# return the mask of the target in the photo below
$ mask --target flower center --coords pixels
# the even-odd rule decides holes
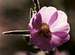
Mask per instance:
[[[43,23],[41,26],[40,30],[41,28],[41,32],[42,31],[45,33],[51,32],[49,30],[49,26],[47,24]]]
[[[48,38],[48,37],[52,37],[50,35],[50,31],[49,27],[46,23],[42,23],[40,27],[39,32],[40,35]]]

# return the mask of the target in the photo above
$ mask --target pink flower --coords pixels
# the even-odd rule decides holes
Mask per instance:
[[[61,45],[66,42],[70,39],[69,33],[70,29],[70,27],[67,21],[67,16],[63,11],[59,10],[58,10],[54,7],[43,7],[37,12],[39,13],[34,14],[30,21],[29,25],[30,29],[31,36],[31,40],[33,44],[40,48],[40,49],[49,51],[51,48],[55,48]]]

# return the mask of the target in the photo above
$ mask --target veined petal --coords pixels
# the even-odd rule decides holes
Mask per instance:
[[[48,23],[51,18],[51,16],[58,10],[56,8],[49,6],[51,7],[46,7],[40,8],[42,9],[38,12],[40,13],[42,18],[42,22],[48,24]]]
[[[35,18],[33,18],[32,23],[33,28],[38,28],[39,26],[40,23],[41,25],[42,21],[41,14],[39,13],[37,13]]]
[[[51,34],[54,35],[58,36],[58,38],[65,39],[67,37],[68,33],[64,32],[60,31],[62,32],[55,32]]]
[[[56,20],[50,27],[51,32],[64,32],[68,33],[70,31],[70,27],[67,21],[67,15],[62,11],[58,10],[58,18]]]
[[[50,18],[48,25],[49,23],[49,27],[50,26],[55,22],[58,17],[58,12],[56,11]]]
[[[36,13],[38,14],[34,14],[36,15],[32,17],[30,21],[29,26],[32,28],[38,28],[40,26],[38,25],[42,23],[41,13],[40,15],[40,13]]]
[[[57,47],[67,42],[68,40],[69,42],[70,37],[69,33],[66,37],[66,38],[63,39],[63,38],[58,37],[58,35],[52,35],[52,39],[51,39],[50,43],[52,47]]]
[[[70,39],[69,33],[70,29],[70,27],[67,21],[67,16],[63,11],[59,11],[58,9],[58,17],[54,23],[50,26],[50,28],[52,35],[52,40],[51,38],[52,45],[57,46],[59,46],[66,42]]]

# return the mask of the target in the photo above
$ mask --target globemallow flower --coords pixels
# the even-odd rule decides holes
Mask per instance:
[[[63,11],[59,10],[58,10],[54,7],[42,7],[38,12],[34,14],[30,20],[29,25],[31,35],[31,39],[32,43],[42,50],[47,51],[52,50],[50,49],[58,47],[64,43],[65,43],[70,39],[69,30],[70,32],[70,27],[67,21],[67,16]]]

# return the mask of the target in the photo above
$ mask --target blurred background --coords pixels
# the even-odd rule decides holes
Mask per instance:
[[[16,30],[26,30],[27,28],[28,23],[30,19],[30,12],[29,12],[31,7],[33,7],[33,3],[32,0],[0,0],[0,34],[5,31]],[[64,11],[68,16],[68,22],[70,23],[71,29],[70,33],[71,37],[71,40],[67,43],[62,46],[61,46],[57,48],[61,51],[62,50],[68,50],[68,52],[74,53],[70,55],[72,55],[75,54],[74,52],[75,50],[75,46],[74,48],[75,44],[75,25],[74,27],[75,23],[75,0],[39,0],[40,5],[41,7],[46,6],[52,6],[56,7],[56,8]],[[10,37],[12,38],[8,38],[8,36],[2,35],[0,35],[0,50],[0,55],[1,55],[1,53],[4,53],[2,52],[1,52],[2,50],[6,52],[5,55],[7,54],[8,55],[7,52],[10,53],[9,55],[14,52],[17,51],[16,55],[18,55],[18,51],[20,50],[20,53],[28,53],[28,52],[33,55],[35,54],[31,53],[32,52],[37,52],[41,50],[37,49],[37,50],[32,47],[30,49],[30,45],[28,48],[28,43],[26,47],[25,43],[26,45],[25,41],[26,40],[22,38],[22,36],[17,37],[17,39],[14,35],[12,36]],[[15,46],[17,47],[13,47],[13,45]],[[9,50],[12,49],[12,51]],[[28,49],[30,50],[27,50]]]

